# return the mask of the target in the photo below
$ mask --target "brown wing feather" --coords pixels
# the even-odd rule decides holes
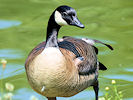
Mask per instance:
[[[97,59],[95,51],[93,46],[90,45],[83,41],[83,40],[70,37],[66,37],[62,39],[64,39],[64,41],[68,41],[72,43],[73,43],[76,48],[76,49],[79,53],[81,57],[82,56],[84,59],[84,61],[79,65],[78,66],[79,70],[79,74],[83,75],[87,74],[91,74],[91,73],[95,72],[95,71],[97,68]]]
[[[44,50],[46,42],[43,42],[41,43],[34,48],[29,54],[27,60],[26,58],[25,66],[26,70],[27,69],[31,61]]]

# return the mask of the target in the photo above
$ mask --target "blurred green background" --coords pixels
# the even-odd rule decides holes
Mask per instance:
[[[71,36],[80,38],[83,37],[92,38],[100,40],[106,43],[110,44],[114,47],[114,51],[111,51],[107,48],[101,45],[97,45],[100,51],[98,58],[102,63],[108,67],[108,71],[100,71],[99,79],[100,81],[100,96],[104,95],[104,89],[106,86],[111,87],[111,80],[115,79],[117,83],[118,90],[123,92],[123,96],[124,100],[133,100],[133,94],[132,96],[133,90],[133,44],[132,46],[133,40],[133,0],[74,0],[0,0],[0,59],[5,59],[8,61],[5,71],[2,70],[2,63],[0,66],[0,81],[4,82],[0,85],[0,89],[4,88],[3,89],[3,93],[8,92],[5,89],[4,85],[7,81],[13,84],[15,88],[13,92],[13,100],[30,100],[32,95],[34,95],[40,100],[46,99],[34,92],[29,85],[25,73],[24,64],[27,57],[29,53],[36,45],[45,40],[46,34],[46,30],[47,24],[49,17],[56,7],[63,5],[67,5],[73,7],[77,12],[79,18],[81,22],[85,25],[85,29],[80,29],[75,27],[69,26],[62,27],[59,33],[59,39],[63,36]],[[94,100],[94,94],[92,88],[88,88],[88,89],[77,95],[73,97],[69,98],[59,98],[59,100]],[[0,95],[2,95],[1,91]]]

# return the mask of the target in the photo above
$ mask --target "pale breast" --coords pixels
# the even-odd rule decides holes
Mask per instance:
[[[30,63],[28,73],[27,71],[29,81],[32,87],[38,91],[40,91],[40,93],[43,86],[48,87],[55,86],[56,81],[64,80],[62,79],[64,75],[62,74],[64,73],[66,69],[65,64],[65,59],[63,55],[62,54],[59,49],[51,47],[47,48],[45,48],[42,53],[41,53]]]

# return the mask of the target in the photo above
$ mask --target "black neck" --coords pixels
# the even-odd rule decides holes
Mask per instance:
[[[55,21],[54,16],[54,12],[50,17],[47,28],[47,32],[46,43],[46,47],[58,47],[58,42],[57,38],[58,36],[58,32],[61,26],[58,25]]]

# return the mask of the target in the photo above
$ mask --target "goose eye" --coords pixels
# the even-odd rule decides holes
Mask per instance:
[[[65,12],[63,12],[62,15],[64,16],[69,15]]]
[[[72,16],[75,16],[74,12],[73,14],[72,12]]]
[[[75,16],[75,14],[73,13],[69,13],[71,14],[68,14],[73,21],[73,16]]]

